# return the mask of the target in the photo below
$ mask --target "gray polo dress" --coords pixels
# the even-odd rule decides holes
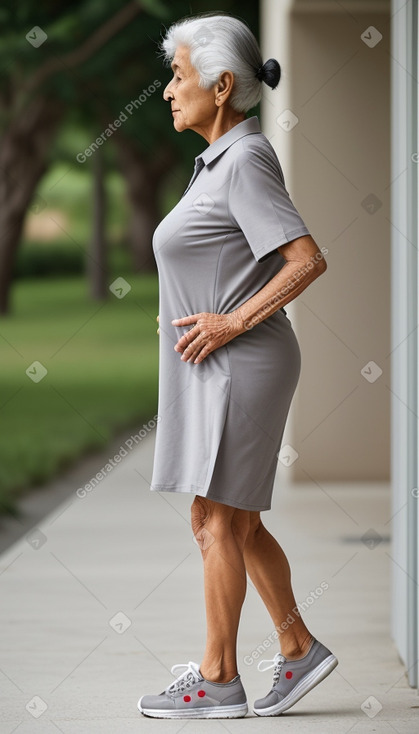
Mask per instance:
[[[207,147],[195,160],[195,172],[181,199],[160,223],[154,232],[153,247],[159,274],[159,398],[153,471],[150,490],[191,493],[238,508],[257,511],[270,509],[276,467],[289,408],[300,375],[301,357],[298,342],[285,310],[281,309],[260,323],[213,352],[199,364],[183,362],[173,346],[190,327],[173,327],[170,320],[202,312],[227,313],[234,310],[260,290],[287,262],[277,250],[278,246],[310,233],[287,193],[281,167],[273,147],[261,131],[258,118],[254,116],[239,123]]]

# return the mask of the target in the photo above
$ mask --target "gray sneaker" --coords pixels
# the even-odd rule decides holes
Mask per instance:
[[[172,667],[171,671],[174,675],[177,668],[185,668],[184,672],[177,678],[159,695],[143,695],[138,702],[138,708],[141,713],[147,716],[159,718],[233,718],[244,717],[248,710],[246,695],[239,674],[233,680],[227,683],[217,683],[206,680],[201,674],[198,664],[191,661],[187,664],[177,664]]]
[[[294,661],[288,660],[278,652],[271,661],[263,660],[258,665],[258,669],[262,671],[274,667],[274,676],[272,688],[266,697],[256,700],[253,709],[255,714],[262,716],[273,716],[281,714],[288,709],[326,677],[338,665],[338,660],[327,648],[314,638],[312,644],[308,652],[304,657]],[[263,668],[263,662],[267,664]]]

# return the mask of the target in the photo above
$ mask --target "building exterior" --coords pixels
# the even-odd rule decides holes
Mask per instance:
[[[407,671],[410,686],[418,686],[418,520],[419,516],[418,441],[418,222],[417,215],[419,156],[418,127],[418,0],[261,0],[261,36],[264,60],[272,56],[279,60],[283,74],[277,91],[265,90],[262,102],[262,127],[278,153],[289,192],[319,247],[327,247],[327,271],[286,308],[302,347],[302,369],[284,438],[290,465],[283,471],[291,481],[368,482],[391,482],[393,509],[389,558],[392,570],[392,635]]]

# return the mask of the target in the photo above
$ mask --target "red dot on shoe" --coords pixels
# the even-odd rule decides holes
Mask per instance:
[[[206,694],[207,693],[203,690],[199,690],[197,694],[200,697],[204,697]]]
[[[183,699],[185,702],[189,702],[191,701],[191,697],[189,695],[185,695],[183,698]]]
[[[293,675],[294,674],[290,671],[286,672],[285,676],[287,679],[291,679]]]

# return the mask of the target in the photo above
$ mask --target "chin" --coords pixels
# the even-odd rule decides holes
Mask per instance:
[[[173,121],[175,130],[178,132],[182,132],[183,130],[187,129],[187,127],[183,121],[177,121],[175,118]]]

